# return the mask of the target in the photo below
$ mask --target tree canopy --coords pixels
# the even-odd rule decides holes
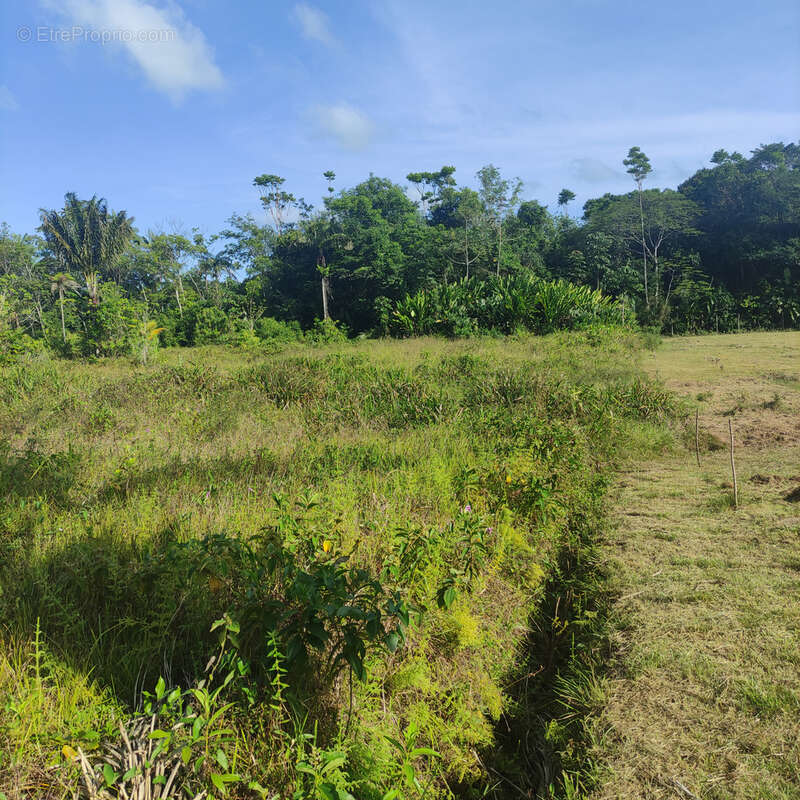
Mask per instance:
[[[234,213],[219,233],[209,236],[186,230],[138,232],[126,211],[112,212],[98,195],[84,201],[68,191],[61,209],[41,209],[38,232],[20,234],[0,225],[0,328],[31,341],[38,339],[69,354],[104,355],[152,347],[152,340],[181,345],[298,335],[324,321],[352,333],[387,332],[395,313],[417,295],[452,299],[444,288],[468,281],[457,302],[483,304],[516,285],[519,298],[536,295],[530,281],[567,279],[622,302],[642,323],[673,331],[797,325],[800,320],[800,145],[780,142],[758,146],[749,157],[718,148],[704,167],[674,189],[644,186],[653,173],[650,160],[640,147],[632,147],[623,162],[637,186],[631,193],[602,195],[585,201],[580,221],[564,213],[576,195],[566,188],[557,195],[557,214],[535,199],[524,199],[524,185],[490,164],[478,171],[472,186],[458,184],[454,165],[407,173],[412,189],[372,174],[352,188],[335,188],[335,171],[325,170],[326,192],[316,208],[295,196],[286,177],[265,172],[252,180],[265,211],[264,219]],[[470,320],[494,319],[485,309],[467,309]]]

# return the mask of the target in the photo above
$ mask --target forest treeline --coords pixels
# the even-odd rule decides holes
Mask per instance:
[[[704,167],[673,190],[651,187],[651,161],[637,146],[622,161],[632,179],[631,192],[589,199],[578,222],[567,212],[576,195],[564,188],[555,210],[522,197],[522,181],[505,177],[491,164],[477,171],[477,189],[457,184],[454,166],[408,174],[409,188],[373,175],[352,188],[337,189],[335,172],[326,171],[327,194],[316,208],[294,194],[283,176],[264,174],[254,179],[265,217],[233,214],[221,232],[138,231],[127,212],[111,212],[103,198],[82,199],[68,192],[63,209],[40,211],[41,223],[35,234],[19,234],[0,226],[0,352],[6,356],[46,346],[67,355],[107,355],[135,353],[145,360],[157,344],[188,346],[216,342],[252,343],[310,335],[325,338],[363,333],[403,335],[430,333],[458,335],[525,328],[544,332],[597,319],[633,320],[669,333],[791,327],[800,323],[800,144],[773,143],[756,148],[749,157],[719,149]]]

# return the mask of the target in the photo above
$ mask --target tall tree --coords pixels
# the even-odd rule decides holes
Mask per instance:
[[[427,217],[430,209],[440,201],[443,192],[449,187],[453,187],[457,184],[453,176],[456,168],[452,166],[444,166],[436,172],[412,172],[406,176],[409,181],[415,184],[420,195],[420,201],[423,215]]]
[[[121,255],[134,235],[133,218],[128,217],[125,211],[114,213],[108,211],[106,200],[95,196],[87,201],[79,200],[74,192],[65,194],[65,205],[61,211],[40,209],[40,229],[46,246],[65,272],[82,272],[93,303],[97,301],[96,293],[92,295],[91,287],[98,285],[95,273],[106,274]]]
[[[624,166],[628,167],[627,171],[633,178],[638,188],[641,235],[641,241],[643,264],[643,273],[645,302],[649,307],[649,299],[647,265],[647,248],[645,240],[645,233],[644,214],[642,198],[643,182],[652,169],[649,159],[646,155],[637,145],[629,149],[627,158],[623,160]]]
[[[576,195],[570,190],[564,187],[560,192],[558,196],[558,206],[562,209],[562,213],[566,214],[566,207],[571,201],[575,199]]]
[[[502,255],[503,233],[503,224],[506,214],[514,210],[518,204],[523,185],[521,179],[517,178],[512,183],[502,177],[498,168],[490,164],[478,170],[477,176],[480,184],[479,193],[486,213],[497,234],[496,276],[500,275]]]
[[[619,196],[608,195],[603,198],[587,203],[585,209],[585,217],[588,229],[591,233],[601,232],[615,236],[629,243],[644,244],[645,254],[653,264],[655,281],[654,296],[657,301],[660,296],[662,250],[668,243],[675,243],[677,239],[691,236],[696,232],[694,228],[699,211],[694,203],[677,191],[650,189],[639,195],[632,193]],[[640,213],[644,208],[645,225],[642,229]],[[650,304],[646,295],[646,306]]]
[[[259,189],[262,204],[270,216],[278,234],[282,233],[287,225],[286,216],[287,210],[297,202],[294,195],[283,190],[282,187],[285,182],[285,178],[272,174],[263,174],[253,179],[253,185]]]

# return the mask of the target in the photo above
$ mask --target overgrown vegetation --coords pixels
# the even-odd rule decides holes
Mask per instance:
[[[276,345],[273,353],[216,348],[166,350],[145,364],[112,358],[93,364],[39,358],[2,367],[0,567],[0,785],[7,797],[62,797],[80,787],[85,797],[134,796],[137,785],[180,786],[191,796],[329,798],[507,797],[517,791],[564,797],[593,781],[576,704],[605,647],[593,547],[608,470],[623,442],[662,442],[675,407],[670,395],[643,377],[636,364],[641,337],[620,327],[594,326],[578,333],[451,341],[418,337],[402,341]]]

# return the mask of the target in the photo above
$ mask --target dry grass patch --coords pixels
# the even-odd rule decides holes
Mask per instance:
[[[616,525],[605,547],[616,594],[615,658],[607,685],[607,703],[595,728],[599,737],[595,752],[605,771],[603,785],[593,798],[707,798],[712,800],[797,798],[800,771],[800,516],[786,496],[796,484],[800,452],[800,391],[783,377],[800,365],[800,334],[773,333],[671,340],[648,358],[651,370],[673,388],[699,401],[702,428],[725,441],[732,398],[742,407],[734,413],[740,508],[732,509],[728,453],[724,450],[702,452],[698,470],[691,441],[686,450],[636,465],[619,478],[616,490]],[[763,402],[780,391],[780,407]]]

